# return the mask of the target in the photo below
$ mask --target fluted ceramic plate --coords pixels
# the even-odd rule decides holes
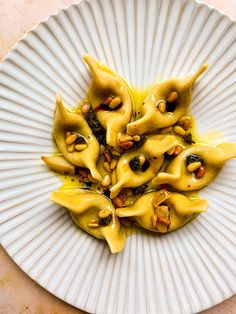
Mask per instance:
[[[2,245],[18,265],[32,278],[56,296],[81,309],[98,314],[194,313],[210,307],[233,295],[236,291],[235,244],[236,160],[229,161],[216,180],[200,193],[209,200],[209,210],[181,229],[170,234],[160,237],[148,234],[133,234],[128,238],[125,250],[113,256],[104,242],[95,239],[75,226],[65,209],[49,201],[50,192],[60,187],[60,181],[40,162],[40,155],[54,152],[52,141],[52,126],[54,106],[54,94],[59,91],[67,104],[73,105],[85,97],[90,79],[90,75],[82,60],[84,53],[90,53],[123,75],[135,87],[145,87],[157,80],[184,75],[196,71],[203,62],[208,62],[210,67],[197,83],[193,89],[192,112],[196,118],[199,132],[217,131],[225,141],[236,141],[236,24],[221,13],[197,2],[178,0],[90,0],[73,5],[46,20],[34,29],[14,48],[1,65],[0,78],[0,162],[1,192],[0,233]]]

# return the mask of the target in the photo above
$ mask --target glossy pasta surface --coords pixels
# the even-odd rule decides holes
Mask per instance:
[[[117,73],[101,63],[90,55],[85,55],[84,59],[92,73],[92,79],[88,89],[88,97],[72,111],[67,108],[60,95],[56,95],[56,104],[54,116],[53,136],[60,153],[49,156],[42,156],[42,159],[50,169],[60,174],[64,181],[62,187],[51,194],[51,200],[67,208],[74,222],[89,234],[101,240],[106,240],[113,254],[124,250],[128,227],[134,226],[160,234],[164,234],[178,229],[201,213],[207,210],[208,205],[207,200],[198,198],[196,192],[211,182],[219,172],[227,160],[236,157],[236,143],[222,143],[216,147],[198,142],[195,134],[193,117],[188,114],[191,103],[192,87],[201,74],[208,68],[204,63],[197,72],[182,78],[173,78],[154,84],[143,97],[141,105],[137,103],[136,91]],[[195,194],[186,193],[191,191]]]

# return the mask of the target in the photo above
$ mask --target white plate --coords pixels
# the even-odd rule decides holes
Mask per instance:
[[[147,86],[157,78],[164,79],[175,75],[180,76],[193,72],[205,61],[211,66],[194,87],[192,106],[192,113],[196,116],[198,129],[202,132],[213,129],[223,132],[225,140],[236,141],[236,23],[217,11],[194,1],[146,0],[92,0],[73,5],[46,20],[28,34],[11,52],[2,64],[0,74],[0,117],[1,203],[0,226],[1,243],[13,259],[28,275],[53,294],[73,305],[92,313],[128,314],[164,313],[194,313],[214,305],[233,295],[236,291],[235,260],[235,218],[236,160],[230,161],[215,181],[200,193],[211,203],[209,210],[180,230],[162,237],[148,234],[135,234],[129,237],[124,252],[112,256],[106,244],[93,238],[75,227],[66,211],[59,206],[49,201],[50,192],[60,186],[60,182],[40,161],[40,155],[53,152],[51,137],[55,93],[60,92],[67,103],[72,105],[85,97],[90,75],[82,60],[83,53],[89,52],[116,70],[135,86]]]

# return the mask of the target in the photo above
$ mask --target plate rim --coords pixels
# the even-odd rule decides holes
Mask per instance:
[[[49,19],[58,15],[72,7],[80,5],[83,2],[89,2],[98,1],[96,0],[77,0],[76,2],[71,4],[67,5],[64,7],[55,11],[55,12],[44,18],[39,22],[37,23],[24,34],[21,36],[19,38],[6,54],[2,59],[0,62],[0,72],[1,70],[2,64],[7,60],[9,59],[10,55],[17,47],[20,43],[22,41],[27,39],[29,33],[33,32],[42,24],[46,24]],[[234,23],[236,23],[236,18],[233,18],[225,13],[221,10],[212,6],[212,5],[205,3],[201,2],[201,0],[187,0],[188,1],[194,2],[198,4],[200,6],[208,8],[208,9],[216,12],[223,17]],[[182,2],[187,1],[185,0],[181,0]],[[176,1],[174,0],[169,0],[172,1]],[[135,0],[133,1],[137,1],[139,0]],[[111,1],[113,0],[108,0]]]
[[[4,65],[10,58],[13,52],[17,50],[18,46],[22,42],[26,40],[30,33],[33,33],[37,31],[38,27],[47,23],[49,19],[56,17],[65,12],[73,7],[78,7],[85,2],[93,2],[99,0],[76,0],[76,2],[67,5],[57,10],[37,23],[25,33],[21,36],[19,38],[2,59],[0,62],[0,74]],[[23,271],[29,278],[35,282],[42,288],[57,298],[79,310],[85,311],[87,313],[88,309],[83,306],[78,307],[74,302],[67,300],[67,296],[63,297],[58,293],[53,292],[48,288],[43,286],[43,284],[36,278],[24,269],[24,267],[20,262],[18,263],[17,259],[7,251],[6,247],[3,242],[0,236],[0,243],[2,247],[7,254],[19,269]],[[226,19],[230,22],[236,25],[236,18],[233,18],[225,13],[221,9],[216,8],[209,4],[201,2],[201,0],[181,0],[182,4],[187,1],[197,4],[199,8],[206,8],[210,11],[217,13],[220,17],[224,17]],[[223,296],[218,299],[217,303],[210,306],[207,305],[201,308],[197,313],[210,309],[218,305],[236,295],[236,289],[234,292],[230,293],[225,297]],[[173,2],[177,0],[168,0]],[[138,0],[132,0],[135,1],[140,1]],[[1,110],[1,103],[0,108]],[[132,235],[128,236],[131,237]],[[114,1],[110,0],[108,1]],[[153,1],[149,0],[147,1]]]

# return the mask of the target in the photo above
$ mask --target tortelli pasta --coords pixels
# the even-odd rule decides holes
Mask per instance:
[[[192,147],[186,149],[170,162],[165,172],[160,172],[153,180],[153,184],[155,187],[164,183],[168,184],[174,188],[183,191],[197,190],[204,187],[211,182],[218,173],[225,163],[228,160],[236,156],[236,143],[224,143],[214,147],[207,145],[195,145]],[[191,155],[195,159],[197,158],[204,166],[205,172],[203,176],[197,178],[194,172],[187,171],[190,164]]]
[[[142,104],[141,109],[141,113],[142,117],[138,120],[130,123],[127,126],[127,133],[132,135],[137,134],[142,134],[162,128],[170,126],[176,123],[181,117],[187,113],[191,100],[192,88],[195,82],[200,75],[206,70],[207,66],[205,63],[194,75],[190,75],[183,79],[174,78],[167,81],[161,82],[153,86],[146,96]],[[161,110],[156,110],[158,105]],[[166,107],[165,108],[164,112],[162,112],[162,108]]]
[[[111,190],[110,196],[112,199],[118,195],[123,188],[131,187],[136,187],[141,186],[146,183],[150,181],[160,169],[164,159],[164,154],[169,150],[174,148],[178,144],[178,140],[172,135],[149,135],[147,138],[145,143],[139,149],[132,151],[132,150],[124,154],[120,157],[115,170],[117,182],[111,187],[110,192]],[[129,163],[136,158],[144,161],[143,165],[141,164],[140,169],[133,168]],[[146,162],[147,167],[146,171],[142,168],[145,162]]]
[[[82,189],[68,189],[59,191],[52,192],[51,200],[67,208],[76,224],[84,230],[99,239],[104,239],[108,242],[111,252],[114,253],[121,251],[125,245],[126,237],[124,231],[120,227],[120,221],[115,213],[115,209],[111,201],[107,197],[95,192]]]
[[[203,212],[207,210],[208,205],[207,201],[203,199],[199,199],[191,200],[187,197],[179,193],[162,190],[161,191],[153,192],[148,193],[140,197],[134,204],[129,207],[116,208],[116,214],[120,217],[130,217],[140,226],[151,231],[165,233],[176,229],[180,227],[193,218],[197,214]]]
[[[84,58],[90,69],[93,77],[88,90],[88,97],[92,107],[96,114],[98,120],[106,130],[106,143],[111,146],[117,146],[117,136],[125,131],[127,125],[130,121],[132,117],[134,106],[132,91],[125,80],[116,73],[89,55],[85,55]],[[104,99],[109,97],[111,94],[113,98],[108,105],[104,104]]]
[[[56,95],[56,105],[54,117],[53,136],[60,153],[49,156],[41,156],[49,168],[63,176],[64,183],[60,189],[52,193],[51,200],[67,208],[75,224],[98,239],[106,240],[112,253],[116,253],[124,249],[128,228],[144,228],[159,234],[167,233],[181,227],[202,212],[206,211],[208,206],[207,200],[198,197],[196,191],[204,187],[214,179],[227,160],[236,157],[236,143],[223,143],[215,147],[208,144],[198,143],[194,128],[193,119],[188,113],[194,81],[206,70],[207,65],[203,64],[197,72],[184,78],[174,78],[154,84],[144,97],[141,104],[137,102],[136,91],[118,74],[88,54],[84,58],[92,73],[92,79],[88,89],[88,98],[83,100],[73,111],[64,106],[60,95]],[[188,191],[195,191],[191,195]]]
[[[53,135],[58,148],[67,160],[75,166],[86,167],[90,170],[91,174],[94,179],[101,180],[101,176],[96,167],[96,163],[98,159],[99,153],[99,144],[97,140],[92,131],[83,117],[75,113],[69,111],[63,106],[61,97],[58,95],[56,95],[56,106],[54,118]],[[79,150],[74,150],[73,147],[77,145]],[[76,139],[73,141],[74,137]]]

